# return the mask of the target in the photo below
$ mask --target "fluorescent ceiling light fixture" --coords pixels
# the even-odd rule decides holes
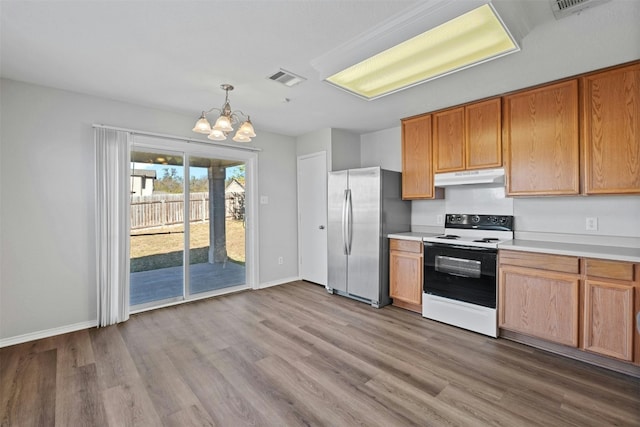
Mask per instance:
[[[370,101],[395,92],[521,50],[491,4],[487,3],[396,45],[326,78],[329,83]]]

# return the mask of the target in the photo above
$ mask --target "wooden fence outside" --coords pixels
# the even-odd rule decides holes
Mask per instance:
[[[157,194],[149,196],[132,196],[130,207],[130,226],[132,230],[180,224],[184,222],[184,194]],[[189,194],[189,222],[204,222],[209,220],[209,192],[199,192]],[[226,193],[226,216],[230,216],[236,219],[242,219],[244,212],[244,193]],[[240,218],[235,214],[239,199],[242,199],[242,214]]]

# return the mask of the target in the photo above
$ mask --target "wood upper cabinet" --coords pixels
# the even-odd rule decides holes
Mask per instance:
[[[431,199],[435,197],[436,193],[434,187],[432,163],[432,136],[431,115],[425,115],[402,120],[402,199]]]
[[[584,282],[583,301],[583,348],[588,351],[632,362],[634,354],[633,344],[635,335],[634,294],[637,291],[634,286],[635,277],[633,264],[629,263],[591,259],[584,260],[586,278]]]
[[[582,135],[584,146],[584,193],[589,194],[613,194],[640,193],[640,62],[636,64],[581,77],[583,118]]]
[[[575,195],[580,193],[578,105],[578,80],[574,79],[504,96],[502,113],[504,122],[503,133],[504,159],[506,170],[506,178],[507,194],[511,196],[524,195]]]
[[[434,173],[445,172],[465,170],[465,148],[464,125],[464,106],[439,112],[433,114],[433,139]]]
[[[499,275],[499,327],[576,348],[579,343],[579,289],[578,258],[570,257],[501,251]]]
[[[502,166],[501,123],[501,98],[495,98],[479,102],[439,112],[433,114],[434,169],[435,173],[498,167]]]
[[[495,98],[465,106],[465,129],[466,169],[474,169],[498,167],[502,166],[502,143],[501,98]]]
[[[414,241],[394,239],[390,239],[390,259],[389,270],[390,274],[389,281],[390,296],[393,300],[394,305],[413,311],[420,313],[422,312],[423,253],[423,245],[421,241]]]

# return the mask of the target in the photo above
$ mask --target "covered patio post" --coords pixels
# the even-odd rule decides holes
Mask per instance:
[[[227,261],[226,238],[225,198],[225,188],[226,168],[221,166],[211,166],[208,168],[209,192],[209,244],[208,263],[218,263]]]

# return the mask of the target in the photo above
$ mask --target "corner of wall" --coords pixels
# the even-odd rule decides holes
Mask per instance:
[[[341,129],[331,129],[331,150],[330,154],[331,158],[331,170],[341,170],[361,167],[361,152],[360,135]]]

